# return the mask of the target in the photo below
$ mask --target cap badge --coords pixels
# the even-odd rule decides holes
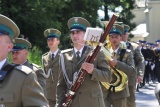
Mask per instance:
[[[113,26],[113,31],[116,31],[116,26]]]
[[[77,23],[78,22],[78,18],[76,18],[73,20]]]

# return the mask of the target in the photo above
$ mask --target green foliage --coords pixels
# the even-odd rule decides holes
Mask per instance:
[[[92,27],[96,27],[99,23],[98,19],[97,21],[98,15],[97,10],[102,7],[102,5],[108,6],[107,7],[105,12],[107,15],[108,11],[108,8],[114,11],[115,11],[115,8],[119,6],[123,7],[123,11],[120,14],[120,18],[119,16],[118,21],[122,21],[127,24],[129,24],[133,29],[133,24],[130,23],[130,20],[135,17],[132,15],[130,10],[134,8],[134,0],[0,0],[0,13],[5,15],[12,19],[18,26],[20,28],[21,34],[22,34],[29,39],[29,40],[32,44],[32,46],[35,46],[44,53],[48,50],[46,42],[46,39],[43,34],[44,30],[51,28],[59,29],[60,30],[62,34],[60,40],[61,40],[60,49],[64,49],[72,47],[71,45],[71,41],[69,35],[69,31],[67,25],[67,21],[72,17],[83,17],[87,19],[91,24]],[[109,20],[107,17],[105,20]]]
[[[131,10],[133,10],[135,5],[133,4],[135,4],[135,0],[104,0],[106,8],[105,9],[105,13],[107,13],[106,15],[108,15],[108,10],[108,9],[116,13],[117,13],[115,9],[115,8],[120,7],[122,8],[122,10],[119,14],[119,16],[117,20],[117,21],[122,22],[125,24],[129,25],[131,29],[130,29],[131,31],[134,27],[135,29],[136,24],[131,22],[131,20],[135,17],[132,13]],[[106,19],[104,20],[109,20],[108,18],[110,17],[106,16],[105,17]],[[131,35],[130,37],[132,37]]]
[[[34,46],[31,50],[29,50],[28,60],[32,63],[34,63],[40,66],[42,66],[41,57],[42,59],[42,52],[38,47]]]
[[[28,37],[33,46],[37,46],[38,47],[44,52],[49,51],[46,47],[46,40],[43,34],[44,30],[51,28],[59,29],[62,32],[61,39],[60,49],[65,49],[71,47],[70,42],[70,38],[68,37],[68,33],[67,22],[69,18],[74,17],[83,17],[87,19],[91,24],[94,28],[96,25],[96,20],[98,16],[97,11],[101,5],[101,0],[0,0],[0,12],[5,15],[12,19],[19,27],[21,32],[25,37],[25,38]]]

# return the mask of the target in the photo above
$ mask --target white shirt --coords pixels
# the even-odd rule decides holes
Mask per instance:
[[[52,54],[54,54],[54,58],[57,54],[59,49],[57,49],[54,53],[50,51],[49,54],[52,59]]]
[[[78,51],[74,46],[74,52],[77,53],[77,51],[81,52],[79,54],[80,58],[81,57],[84,46],[79,50]],[[77,57],[77,56],[76,55],[76,57]]]
[[[111,49],[113,48],[111,46],[110,51],[112,53],[116,53],[117,54],[119,47],[115,50]]]
[[[2,67],[6,61],[6,59],[4,59],[4,60],[0,62],[0,69],[1,71]]]

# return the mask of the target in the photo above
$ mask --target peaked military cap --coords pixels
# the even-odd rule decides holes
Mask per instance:
[[[157,45],[159,42],[160,44],[160,40],[156,40]]]
[[[146,44],[148,42],[141,40],[138,41],[141,43]]]
[[[85,19],[81,17],[74,17],[69,19],[67,24],[70,31],[79,30],[87,31],[85,30],[87,29],[85,28],[90,27],[90,23]]]
[[[130,28],[128,25],[124,24],[122,24],[122,26],[124,30],[124,32],[129,32]]]
[[[14,45],[12,51],[16,51],[24,49],[28,49],[32,47],[30,42],[28,40],[21,38],[16,38],[14,42]]]
[[[147,43],[147,46],[152,46],[154,44],[152,43]]]
[[[18,27],[12,20],[5,16],[1,14],[0,15],[0,35],[2,35],[2,34],[10,36],[13,40],[14,39],[19,36],[20,32],[20,31]]]
[[[48,29],[47,28],[44,32],[44,36],[48,38],[52,38],[57,37],[58,39],[61,35],[61,32],[59,30],[52,28]]]
[[[113,25],[109,33],[109,35],[115,34],[119,34],[122,35],[124,31],[123,30],[122,26],[118,24],[113,24]]]
[[[158,45],[156,44],[152,44],[152,46],[156,47]]]

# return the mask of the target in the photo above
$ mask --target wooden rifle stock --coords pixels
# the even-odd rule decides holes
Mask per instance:
[[[66,95],[66,97],[64,101],[61,106],[62,107],[69,107],[72,102],[72,100],[76,91],[77,91],[84,80],[87,73],[85,70],[81,69],[80,69],[74,82],[71,86],[70,89]],[[100,43],[101,44],[97,45],[95,49],[94,49],[92,54],[87,57],[86,62],[91,63],[93,63],[94,60],[101,48],[101,47],[106,39],[106,38],[110,31],[114,23],[117,18],[117,15],[113,15],[106,28],[104,32],[99,41]]]

